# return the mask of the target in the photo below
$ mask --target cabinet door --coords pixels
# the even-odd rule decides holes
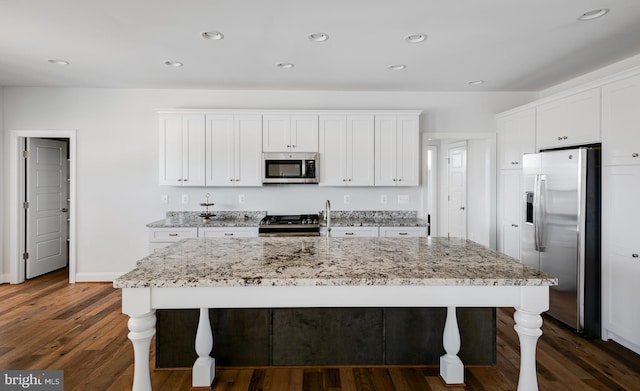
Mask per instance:
[[[374,145],[375,134],[374,129],[374,117],[371,115],[348,115],[346,119],[346,155],[344,160],[346,161],[346,183],[350,186],[374,186],[374,158],[375,154]]]
[[[347,121],[345,116],[335,115],[322,115],[319,119],[319,141],[320,163],[320,186],[345,186],[347,175],[346,171],[347,165],[347,138],[346,125]]]
[[[419,169],[420,161],[419,157],[420,149],[419,137],[418,116],[398,116],[397,121],[396,145],[397,149],[396,157],[397,181],[397,186],[418,186],[419,182]]]
[[[507,116],[503,117],[497,119],[498,137],[498,148],[500,169],[521,169],[522,165],[522,155],[526,153],[535,153],[536,112],[533,108]]]
[[[396,116],[390,115],[383,115],[379,116],[375,116],[375,186],[397,186],[397,166],[396,162],[397,146],[397,120]]]
[[[427,237],[427,231],[426,227],[379,227],[379,236],[382,237]]]
[[[227,115],[221,114],[212,114],[206,116],[206,127],[207,131],[206,142],[206,171],[207,175],[206,186],[233,186],[235,182],[235,145],[234,116],[231,114]]]
[[[603,318],[604,327],[630,342],[640,345],[640,288],[639,282],[640,278],[640,246],[637,241],[640,234],[637,223],[640,219],[640,205],[638,205],[638,195],[640,191],[640,165],[631,166],[610,166],[603,169],[602,203],[603,265]]]
[[[264,115],[262,131],[263,143],[262,148],[263,152],[289,152],[291,149],[291,120],[289,115]]]
[[[182,185],[182,169],[183,159],[182,155],[183,151],[182,138],[182,116],[179,114],[163,114],[159,116],[159,144],[160,148],[159,155],[159,181],[160,185],[167,185],[178,186]]]
[[[319,147],[318,130],[318,115],[291,115],[291,129],[290,133],[291,149],[292,152],[318,152]]]
[[[234,149],[235,155],[235,168],[234,173],[236,186],[262,186],[262,157],[261,152],[262,142],[261,119],[261,115],[236,115],[234,120],[235,138],[235,145]]]
[[[597,88],[541,105],[537,109],[537,149],[543,149],[597,143],[601,141],[600,132],[601,110],[600,89]]]
[[[522,200],[522,187],[521,178],[522,176],[520,171],[506,170],[501,172],[500,181],[500,194],[499,213],[500,225],[499,251],[516,259],[520,260],[520,232]]]
[[[635,164],[640,164],[640,75],[612,83],[602,87],[602,105],[603,109],[602,126],[602,156],[604,165]]]
[[[198,237],[212,238],[227,237],[225,238],[252,237],[258,237],[258,227],[206,227],[204,228],[198,228]]]
[[[332,227],[330,236],[333,237],[378,237],[378,227]],[[321,236],[326,235],[326,228],[323,227],[321,230]]]
[[[205,119],[204,115],[183,115],[182,121],[183,135],[183,186],[204,186],[206,181],[205,168],[206,164],[205,147]]]

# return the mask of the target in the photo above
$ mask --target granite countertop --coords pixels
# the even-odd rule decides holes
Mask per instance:
[[[417,211],[331,211],[331,227],[351,227],[355,226],[372,227],[427,227],[429,224],[426,219],[421,219],[417,217]],[[321,226],[326,226],[326,222],[324,212],[320,212]]]
[[[171,287],[293,286],[424,285],[490,286],[509,285],[545,286],[557,284],[557,279],[518,262],[512,258],[468,240],[440,238],[335,238],[313,237],[265,237],[261,238],[201,238],[185,239],[139,261],[138,267],[113,281],[116,288]]]
[[[211,217],[209,222],[205,223],[200,215],[203,212],[183,211],[177,212],[167,212],[165,219],[152,222],[146,225],[149,228],[186,228],[195,227],[258,227],[260,220],[266,215],[266,211],[210,211],[216,215]]]

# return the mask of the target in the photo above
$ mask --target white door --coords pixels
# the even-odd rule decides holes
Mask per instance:
[[[27,146],[28,156],[26,160],[26,223],[26,278],[29,279],[66,266],[68,259],[67,234],[67,223],[68,209],[67,198],[68,194],[67,177],[67,143],[62,141],[39,139],[27,139]]]
[[[449,237],[457,237],[466,239],[467,226],[466,217],[466,173],[467,169],[466,164],[466,142],[453,144],[448,148],[448,197]]]

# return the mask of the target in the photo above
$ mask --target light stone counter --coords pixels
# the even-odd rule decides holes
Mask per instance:
[[[470,241],[441,238],[336,238],[314,237],[267,237],[235,239],[215,238],[185,239],[139,261],[137,268],[113,281],[115,288],[168,287],[300,286],[350,286],[373,285],[402,286],[411,285],[532,286],[557,284],[557,279],[537,271],[506,256]]]
[[[266,211],[211,211],[215,216],[211,217],[210,221],[205,223],[200,215],[203,212],[187,211],[171,211],[166,213],[165,219],[155,221],[147,224],[147,228],[174,228],[207,227],[257,227],[261,219],[266,215]]]

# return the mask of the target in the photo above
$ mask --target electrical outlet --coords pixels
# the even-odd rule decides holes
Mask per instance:
[[[381,204],[387,204],[388,200],[387,195],[384,194],[380,196],[380,200]]]
[[[189,202],[189,196],[187,194],[183,194],[181,198],[182,205],[183,204],[188,204]]]
[[[161,198],[161,202],[164,204],[168,204],[169,202],[169,196],[167,194],[163,194]]]
[[[245,204],[245,196],[244,194],[240,194],[239,196],[238,194],[238,203],[241,204]]]
[[[409,196],[407,195],[398,195],[398,196],[397,200],[398,204],[408,204],[409,202]]]
[[[345,204],[350,204],[350,195],[344,195],[343,202]]]

